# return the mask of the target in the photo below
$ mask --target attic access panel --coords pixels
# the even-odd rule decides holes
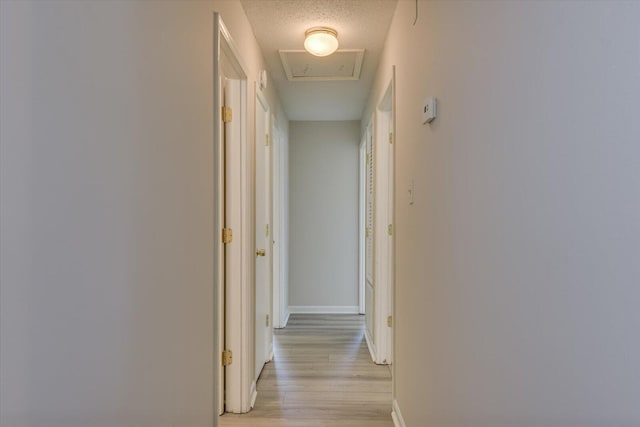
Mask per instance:
[[[289,81],[315,81],[350,80],[359,80],[364,54],[364,49],[345,49],[336,51],[334,54],[323,57],[318,57],[310,54],[304,50],[279,50],[280,55],[285,73]]]

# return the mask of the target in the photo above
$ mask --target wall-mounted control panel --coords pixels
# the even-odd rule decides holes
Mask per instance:
[[[424,124],[431,123],[436,117],[437,101],[435,97],[428,97],[423,101],[422,110],[422,123]]]

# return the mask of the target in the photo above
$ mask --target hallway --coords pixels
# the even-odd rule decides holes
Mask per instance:
[[[220,418],[220,427],[257,427],[268,426],[299,427],[311,426],[372,427],[391,427],[391,378],[389,366],[373,365],[364,337],[364,316],[349,315],[292,314],[286,329],[275,330],[274,343],[275,353],[274,360],[266,365],[257,384],[258,396],[255,407],[250,413],[243,415],[226,414]]]
[[[549,1],[441,0],[0,0],[0,427],[608,427],[640,427],[640,70],[640,0]],[[326,35],[334,52],[323,58],[306,50],[305,43],[320,33]],[[393,360],[392,368],[372,364],[369,347],[376,361]],[[225,406],[235,414],[218,416]]]

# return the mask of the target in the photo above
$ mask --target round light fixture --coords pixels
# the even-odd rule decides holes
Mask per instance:
[[[337,38],[337,31],[326,27],[315,27],[305,31],[305,39],[304,46],[307,51],[313,55],[322,57],[327,56],[335,52],[338,48],[339,44]]]

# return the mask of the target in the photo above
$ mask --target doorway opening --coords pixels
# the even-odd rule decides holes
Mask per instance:
[[[224,239],[216,238],[216,252],[215,293],[217,297],[214,329],[217,333],[214,360],[219,380],[215,395],[218,413],[246,413],[253,407],[257,394],[257,381],[266,364],[273,356],[273,328],[284,327],[288,318],[286,292],[280,279],[286,267],[286,251],[282,253],[286,237],[286,209],[281,209],[286,200],[286,155],[266,96],[256,84],[248,94],[247,71],[235,45],[219,16],[215,13],[214,50],[215,113],[214,136],[217,172],[215,189],[216,213],[214,224],[217,230],[224,230]],[[392,336],[391,332],[393,263],[392,249],[393,209],[393,79],[378,106],[365,133],[365,143],[360,152],[361,181],[360,204],[367,208],[360,212],[360,250],[359,273],[361,290],[357,307],[349,307],[350,313],[366,313],[367,342],[376,364],[389,364],[392,359]],[[250,109],[247,104],[250,98],[256,102]],[[253,111],[253,123],[248,123]]]
[[[251,280],[249,264],[253,262],[253,256],[248,252],[252,249],[249,195],[250,162],[247,132],[247,69],[242,60],[238,49],[218,13],[214,13],[214,50],[213,54],[214,112],[214,164],[216,168],[214,188],[214,230],[221,233],[214,237],[214,295],[217,299],[214,305],[214,350],[213,359],[217,382],[214,392],[214,406],[219,414],[226,412],[248,412],[250,400],[247,383],[248,374],[250,368],[248,358],[238,357],[252,348],[252,328],[249,322],[252,317],[249,293]],[[238,360],[232,364],[234,353]]]
[[[254,303],[254,374],[251,386],[252,392],[251,407],[255,403],[256,384],[264,365],[273,358],[272,319],[273,294],[272,283],[273,265],[272,188],[271,143],[272,139],[270,109],[266,98],[256,86],[255,109],[255,144],[254,148],[255,168],[254,184],[255,242],[255,259],[254,270],[255,274]]]
[[[393,355],[394,250],[394,161],[395,137],[394,93],[395,89],[395,68],[391,79],[366,128],[361,145],[361,191],[364,191],[364,197],[360,197],[360,214],[362,222],[360,233],[361,278],[360,289],[364,289],[366,327],[365,335],[372,359],[376,364],[392,364]]]

